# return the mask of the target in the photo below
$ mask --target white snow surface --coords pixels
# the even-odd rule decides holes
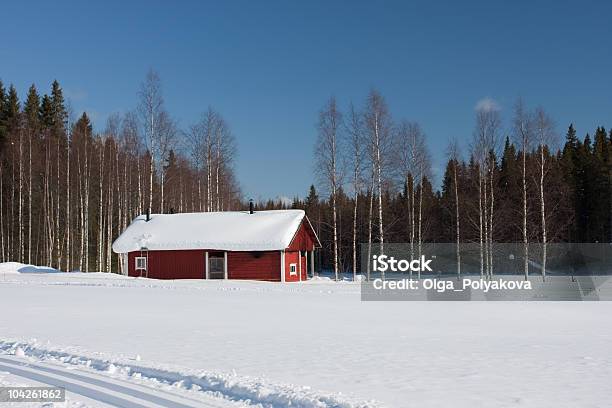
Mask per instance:
[[[356,408],[360,407],[470,407],[609,407],[612,400],[612,353],[611,302],[360,302],[359,284],[318,279],[295,284],[243,281],[210,281],[198,280],[162,281],[100,273],[55,273],[51,274],[7,274],[0,277],[0,365],[7,357],[36,366],[47,365],[63,371],[110,380],[129,389],[149,389],[153,396],[165,391],[175,398],[203,401],[199,406]],[[98,391],[121,396],[119,387]],[[95,395],[89,395],[86,406],[96,406]],[[80,395],[71,395],[71,401],[79,401]]]
[[[257,211],[251,214],[247,211],[168,214],[152,214],[150,221],[146,222],[146,215],[138,216],[131,224],[115,241],[111,247],[115,253],[125,253],[139,250],[144,247],[151,250],[207,249],[233,251],[260,251],[281,250],[288,247],[305,215],[304,210],[271,210],[267,211]]]

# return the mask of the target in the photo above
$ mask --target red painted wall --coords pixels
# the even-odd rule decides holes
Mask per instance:
[[[164,279],[203,279],[205,276],[205,255],[203,250],[176,250],[174,251],[148,251],[148,273],[147,278]],[[141,251],[138,251],[129,253],[128,263],[129,272],[129,276],[141,276],[140,271],[135,271],[135,258],[141,256]],[[144,252],[142,256],[147,256]]]
[[[228,279],[246,279],[257,280],[280,281],[280,251],[271,251],[269,252],[228,252]]]
[[[298,251],[285,251],[285,282],[295,282],[300,281],[300,267],[299,262],[301,262],[301,269],[302,281],[307,280],[306,259],[304,251],[303,250],[300,256]],[[292,263],[296,263],[297,275],[292,276],[290,271],[290,266]]]
[[[148,251],[148,271],[148,275],[135,269],[135,258],[141,256],[140,251],[129,253],[128,262],[128,270],[129,276],[140,276],[158,279],[205,279],[205,250],[180,250],[172,251]],[[246,279],[257,280],[280,281],[280,251],[270,251],[268,252],[228,252],[228,279]],[[142,256],[147,256],[143,251]]]
[[[299,250],[306,251],[310,251],[314,249],[315,243],[315,239],[313,233],[310,228],[307,221],[304,219],[294,237],[287,250],[295,251]]]

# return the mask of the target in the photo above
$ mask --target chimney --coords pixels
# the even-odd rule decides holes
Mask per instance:
[[[253,199],[249,199],[249,213],[252,214],[254,213],[254,208]]]
[[[146,222],[150,221],[151,217],[149,216],[151,215],[150,212],[150,208],[147,208],[146,217]]]

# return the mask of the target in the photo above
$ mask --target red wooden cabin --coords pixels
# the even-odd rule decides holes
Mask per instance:
[[[123,273],[132,276],[165,279],[241,279],[292,282],[307,280],[309,270],[314,275],[314,250],[321,247],[318,238],[303,210],[274,210],[270,211],[219,212],[176,214],[154,214],[149,217],[145,215],[137,217],[132,223],[113,243],[113,250],[123,258]]]

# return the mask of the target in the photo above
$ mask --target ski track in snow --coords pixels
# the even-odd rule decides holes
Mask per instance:
[[[148,407],[153,404],[163,407],[174,408],[193,408],[197,406],[214,407],[219,407],[219,405],[212,405],[201,402],[197,404],[186,404],[157,396],[151,391],[146,392],[133,388],[90,377],[82,374],[78,374],[73,371],[55,369],[35,364],[0,357],[0,369],[15,375],[41,383],[64,388],[69,392],[83,396],[114,406],[130,408],[139,408]],[[124,396],[130,396],[142,400],[143,403],[128,399]]]
[[[87,397],[113,406],[131,408],[144,408],[153,405],[171,408],[187,408],[202,407],[219,408],[228,406],[202,401],[191,403],[183,403],[156,395],[160,391],[149,388],[148,390],[139,389],[130,379],[143,379],[171,386],[178,390],[196,390],[209,397],[219,399],[225,402],[234,402],[243,407],[350,408],[363,408],[376,407],[374,403],[353,403],[341,400],[333,396],[319,395],[307,388],[300,389],[290,385],[268,384],[261,380],[211,373],[205,373],[194,375],[135,365],[131,365],[46,349],[27,343],[0,340],[0,371],[6,371],[18,376],[42,383],[65,388],[69,392]],[[93,371],[100,377],[105,373],[120,373],[123,385],[103,379],[93,377],[89,374],[75,370],[75,368]],[[41,365],[40,362],[49,362],[57,364],[57,369]],[[23,361],[15,357],[6,357],[22,354],[29,360]]]

